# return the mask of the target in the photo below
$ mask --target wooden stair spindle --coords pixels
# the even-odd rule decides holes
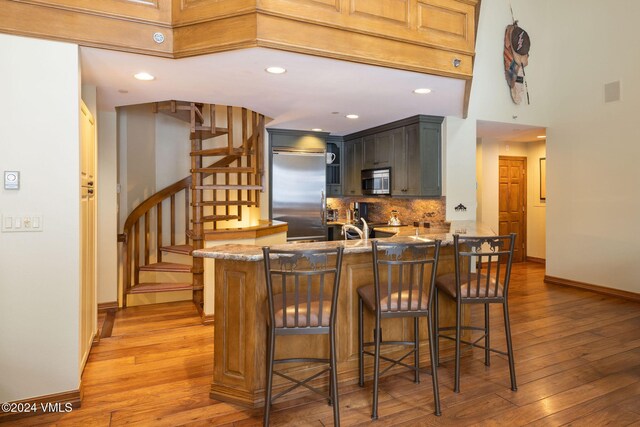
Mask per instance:
[[[162,225],[163,220],[162,215],[162,202],[159,202],[156,206],[156,258],[157,262],[162,262],[162,253],[161,249],[163,245],[163,232],[162,228],[163,224]]]

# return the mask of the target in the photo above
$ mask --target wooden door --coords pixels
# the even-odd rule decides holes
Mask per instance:
[[[499,234],[517,233],[514,251],[514,262],[521,262],[526,260],[526,157],[510,157],[500,156],[499,161]]]
[[[95,124],[93,117],[87,107],[82,102],[80,114],[80,129],[81,133],[80,150],[81,154],[80,175],[80,239],[81,244],[80,289],[80,374],[83,369],[90,350],[92,342],[97,332],[97,272],[96,259],[97,255],[95,182],[96,154]]]

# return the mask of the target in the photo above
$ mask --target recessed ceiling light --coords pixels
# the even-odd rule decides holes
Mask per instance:
[[[150,74],[146,72],[140,72],[136,74],[135,73],[134,77],[139,80],[146,81],[150,81],[155,79],[155,77]]]
[[[359,118],[359,116],[355,114],[348,114],[344,117],[351,119],[355,119]]]
[[[431,89],[425,88],[419,88],[412,91],[416,94],[427,94],[431,92]]]
[[[267,68],[266,67],[265,71],[272,74],[282,74],[286,72],[286,69],[282,67],[276,66],[272,66]]]
[[[315,132],[320,132],[324,130],[320,128],[312,128],[314,129],[310,129]]]
[[[546,137],[546,135],[540,135],[536,137],[539,139],[545,139]]]

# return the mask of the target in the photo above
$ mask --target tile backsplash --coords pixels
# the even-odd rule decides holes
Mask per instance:
[[[345,197],[343,198],[327,198],[327,204],[328,208],[339,209],[339,218],[344,219],[346,216],[346,210],[352,207],[354,202],[365,202],[369,204],[368,218],[370,222],[379,223],[386,222],[389,220],[392,210],[397,210],[401,223],[411,225],[414,221],[434,223],[444,222],[446,218],[446,208],[445,197],[425,199],[394,198],[388,197]]]

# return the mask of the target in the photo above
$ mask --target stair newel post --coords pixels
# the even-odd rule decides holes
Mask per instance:
[[[237,208],[237,212],[238,220],[242,221],[242,206],[238,204],[236,207]],[[236,176],[237,185],[242,185],[242,174],[238,172]],[[236,200],[239,201],[243,200],[242,193],[242,189],[238,189],[237,192]],[[240,167],[242,166],[242,157],[240,157],[237,161],[237,166]],[[251,191],[247,190],[247,194]]]
[[[242,159],[246,157],[249,152],[247,126],[247,109],[242,107],[242,143],[243,151],[244,155],[238,158],[237,165],[238,167],[242,167]],[[238,220],[242,220],[242,206],[238,204],[237,209]],[[242,178],[242,173],[238,172],[236,180],[238,185],[243,185]],[[238,188],[236,201],[243,201],[242,190]],[[247,190],[246,192],[248,197],[251,191]],[[248,178],[246,184],[249,185],[249,181]]]
[[[233,154],[234,147],[233,112],[233,107],[228,105],[227,110],[227,124],[228,132],[227,136],[228,140],[228,155]],[[229,185],[229,174],[225,172],[224,177],[225,186]],[[225,191],[225,201],[230,201],[230,192],[227,188]],[[225,210],[225,215],[228,216],[230,215],[230,206],[226,203]]]
[[[162,221],[163,223],[162,210],[162,202],[159,202],[156,206],[156,255],[156,262],[162,262],[162,253],[161,249],[163,245],[163,226]]]
[[[191,155],[192,180],[191,189],[192,222],[193,230],[193,250],[202,249],[204,246],[203,209],[202,203],[203,199],[202,195],[203,191],[197,188],[203,186],[203,174],[195,172],[202,167],[202,155]],[[192,257],[192,273],[193,295],[193,300],[198,308],[202,308],[203,298],[203,290],[204,282],[203,278],[204,262],[203,258],[196,257]],[[202,139],[192,130],[191,151],[193,152],[202,150]],[[192,103],[192,129],[196,129],[195,105]],[[186,221],[188,227],[188,215]]]
[[[262,186],[263,162],[262,154],[263,152],[263,137],[264,119],[264,115],[259,114],[258,118],[257,135],[256,143],[254,149],[256,153],[256,163],[257,171],[256,179],[257,181],[255,185]],[[256,190],[256,207],[260,207],[260,190]]]

